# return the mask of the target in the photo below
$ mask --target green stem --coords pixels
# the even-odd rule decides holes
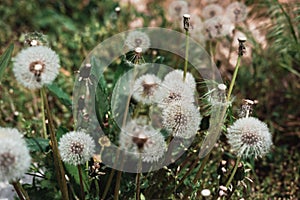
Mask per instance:
[[[233,89],[233,85],[234,86],[238,71],[240,65],[241,57],[239,54],[237,61],[235,68],[235,69],[231,82],[228,92],[227,97],[227,99],[226,99],[228,103],[230,101],[230,97]]]
[[[141,175],[142,163],[141,156],[141,152],[140,152],[138,164],[138,171],[136,175],[136,200],[140,200],[140,179]]]
[[[117,176],[116,184],[114,194],[114,198],[115,196],[114,200],[118,200],[119,199],[119,195],[120,185],[121,181],[122,171],[118,171]]]
[[[185,63],[184,68],[183,81],[185,81],[186,77],[187,70],[189,57],[189,33],[187,29],[186,31],[186,42],[185,57]]]
[[[85,198],[84,186],[83,181],[82,173],[81,166],[79,165],[77,165],[78,172],[79,176],[80,184],[81,196],[82,200],[86,199]]]
[[[213,42],[211,39],[209,42],[209,51],[211,60],[211,64],[210,62],[212,69],[212,80],[215,80],[215,73],[214,58],[214,51]]]
[[[66,180],[65,177],[65,173],[61,159],[58,148],[58,144],[56,138],[53,120],[48,101],[46,93],[45,88],[43,88],[41,89],[42,95],[42,99],[43,99],[46,110],[50,135],[51,145],[53,153],[54,164],[57,174],[57,179],[59,184],[63,199],[66,200],[70,199],[69,198]]]
[[[42,91],[43,89],[40,90],[40,95],[42,100],[41,102],[42,110],[41,108],[42,112],[42,116],[43,128],[43,133],[41,133],[42,138],[48,139],[47,138],[47,133],[46,122],[45,111],[45,107],[43,97],[43,91]]]
[[[101,200],[104,200],[107,194],[111,184],[113,177],[115,173],[115,169],[112,169],[110,175],[106,184],[106,185],[105,189],[101,198]]]
[[[225,186],[227,189],[231,183],[231,182],[233,179],[236,172],[241,159],[241,157],[239,156],[236,161],[235,165],[231,174]]]
[[[19,181],[15,181],[11,183],[13,186],[18,196],[21,200],[30,200],[28,193],[26,192],[22,186]]]

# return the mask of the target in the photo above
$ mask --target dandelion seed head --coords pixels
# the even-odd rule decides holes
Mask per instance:
[[[8,128],[4,128],[0,127],[0,182],[10,181],[14,181],[22,177],[22,176],[29,168],[31,163],[31,159],[29,151],[23,138],[20,132],[16,129]]]
[[[205,35],[207,39],[212,39],[225,36],[231,33],[234,27],[233,25],[227,17],[225,17],[215,16],[215,17],[205,20],[204,23]]]
[[[270,149],[272,142],[271,134],[266,124],[258,119],[253,117],[247,117],[245,118],[241,118],[236,121],[233,125],[228,128],[228,132],[227,136],[229,144],[230,144],[232,149],[238,156],[249,157],[255,156],[255,158],[264,156]]]
[[[125,41],[125,45],[127,46],[129,50],[133,50],[136,51],[136,50],[145,52],[150,46],[150,40],[149,36],[145,33],[140,31],[133,31],[129,33]]]
[[[177,19],[175,20],[181,19],[181,18],[184,14],[188,13],[188,3],[185,1],[179,0],[175,0],[177,1],[173,1],[169,6],[169,7],[168,11],[171,18],[172,19]]]
[[[205,19],[207,19],[212,18],[216,16],[221,16],[224,12],[224,8],[217,4],[210,4],[206,6],[205,6],[202,11],[202,14]]]
[[[182,82],[182,83],[187,85],[192,91],[195,91],[196,89],[196,83],[194,78],[192,74],[188,72],[186,73],[186,77],[184,82],[183,80],[183,76],[184,72],[181,70],[174,70],[170,72],[164,77],[164,83],[167,83],[168,85],[177,84],[177,82]]]
[[[69,164],[76,165],[82,164],[89,160],[93,155],[95,152],[95,143],[91,136],[81,131],[73,131],[67,133],[63,135],[59,142],[59,149],[61,157],[63,161]]]
[[[161,84],[161,80],[156,76],[152,74],[147,74],[138,78],[135,82],[133,88],[134,88],[133,97],[134,98],[138,101],[140,101],[146,104],[150,104],[154,102],[154,100],[157,90],[158,92],[159,87]]]
[[[38,46],[34,47],[29,47],[23,50],[14,58],[13,71],[16,78],[19,83],[26,87],[30,89],[37,89],[42,87],[43,85],[52,83],[58,74],[60,65],[59,64],[59,57],[54,51],[49,48],[45,46]]]
[[[162,135],[158,131],[147,125],[142,125],[138,124],[136,120],[132,120],[125,126],[124,130],[120,133],[119,142],[120,148],[125,150],[133,154],[136,158],[139,158],[141,153],[141,158],[143,162],[157,162],[161,158],[162,158],[166,150],[166,144]]]
[[[201,120],[201,116],[199,110],[192,104],[171,103],[168,107],[164,108],[162,114],[163,122],[163,127],[170,131],[173,135],[173,136],[183,138],[189,138],[195,135],[196,134],[200,124]]]
[[[233,2],[227,6],[226,11],[225,13],[228,18],[234,23],[236,23],[241,22],[245,20],[247,16],[247,9],[246,5],[240,2]]]

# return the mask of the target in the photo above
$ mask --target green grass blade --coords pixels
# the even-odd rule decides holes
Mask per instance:
[[[3,54],[0,58],[0,81],[1,79],[6,67],[7,67],[11,58],[12,53],[14,48],[14,44],[11,44]]]

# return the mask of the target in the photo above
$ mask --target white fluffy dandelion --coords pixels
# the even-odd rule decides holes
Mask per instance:
[[[266,124],[258,119],[253,117],[248,117],[246,118],[241,118],[237,120],[234,124],[227,129],[228,131],[227,137],[233,151],[239,156],[246,157],[250,157],[254,156],[255,158],[264,156],[270,149],[271,144],[272,146],[272,141],[271,134]]]
[[[44,46],[32,46],[34,47],[29,47],[23,50],[15,57],[13,67],[13,71],[17,81],[26,87],[30,89],[34,89],[41,88],[43,85],[52,83],[58,74],[60,65],[59,64],[59,58],[57,54],[52,50],[48,47]]]
[[[129,50],[133,50],[132,51],[139,47],[140,48],[141,48],[144,53],[150,46],[150,40],[149,36],[145,33],[140,31],[133,31],[129,33],[125,41],[125,46],[127,46]]]
[[[175,85],[179,82],[180,82],[187,85],[192,91],[195,91],[196,89],[196,83],[194,78],[192,74],[188,72],[186,73],[186,77],[184,82],[183,80],[183,76],[184,72],[181,70],[175,70],[173,71],[168,73],[164,78],[164,83],[170,85],[175,84]]]
[[[74,165],[77,165],[82,164],[89,160],[93,155],[95,151],[95,143],[91,136],[81,131],[73,131],[67,133],[63,135],[59,142],[59,149],[62,160],[67,163]]]
[[[20,133],[17,129],[9,128],[4,128],[0,127],[0,182],[11,181],[15,181],[20,178],[21,178],[24,173],[29,169],[31,162],[31,158],[27,147],[25,142]]]
[[[138,101],[140,101],[146,104],[148,104],[153,103],[155,95],[159,88],[161,84],[161,80],[156,76],[152,74],[147,74],[138,78],[135,82],[133,88],[133,98],[134,98]]]
[[[120,134],[119,141],[120,148],[134,154],[136,158],[139,158],[141,153],[141,158],[143,162],[157,162],[163,156],[166,151],[166,144],[163,137],[160,132],[147,125],[140,125],[134,120],[133,120],[127,124],[124,129]]]
[[[182,16],[187,13],[189,12],[188,7],[188,3],[185,1],[179,0],[175,0],[177,1],[173,1],[169,6],[168,11],[171,18],[171,19],[175,19],[178,20],[182,19]]]
[[[224,8],[217,4],[210,4],[206,6],[205,6],[202,11],[202,14],[205,19],[207,19],[212,18],[216,16],[221,16],[224,12]]]
[[[188,104],[175,103],[171,104],[163,110],[162,114],[163,122],[163,127],[170,131],[173,135],[173,136],[183,138],[189,138],[195,135],[196,134],[200,124],[202,118],[198,109],[192,104]]]
[[[174,83],[169,84],[169,83],[164,81],[162,84],[162,86],[156,94],[155,100],[158,105],[158,106],[163,107],[175,102],[180,103],[191,103],[195,102],[195,98],[194,93],[190,88],[190,87],[183,83],[178,81],[175,85]]]
[[[246,5],[240,2],[233,2],[227,6],[225,14],[233,23],[237,23],[245,20],[247,16],[247,9]]]
[[[234,27],[230,20],[226,17],[215,16],[215,17],[205,20],[204,25],[204,29],[205,35],[207,39],[212,39],[225,36],[231,33]]]

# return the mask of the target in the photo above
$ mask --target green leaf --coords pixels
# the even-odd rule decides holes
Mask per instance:
[[[27,144],[27,145],[31,152],[40,152],[40,151],[44,152],[48,149],[49,145],[49,141],[48,139],[40,138],[26,138],[25,140]]]
[[[57,97],[63,105],[64,105],[68,108],[71,109],[72,107],[72,102],[67,93],[65,93],[59,86],[55,84],[50,84],[52,85],[48,85],[47,87],[51,94]]]
[[[1,78],[4,72],[6,67],[7,67],[9,62],[11,58],[12,53],[14,48],[14,44],[11,44],[3,54],[0,58],[0,81],[1,79]]]

